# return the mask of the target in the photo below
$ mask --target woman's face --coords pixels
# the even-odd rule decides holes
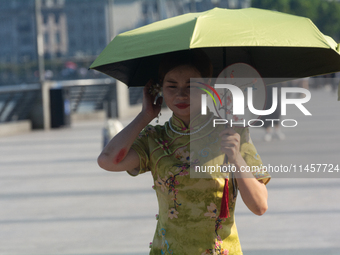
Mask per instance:
[[[187,65],[183,65],[175,68],[168,72],[165,76],[163,82],[163,97],[168,107],[172,110],[176,117],[180,118],[187,126],[190,121],[190,115],[195,116],[200,113],[201,109],[201,97],[202,91],[194,86],[190,86],[190,78],[201,78],[199,71],[195,68]],[[190,100],[190,96],[191,97],[196,100]]]

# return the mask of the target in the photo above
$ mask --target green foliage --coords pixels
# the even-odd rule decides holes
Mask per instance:
[[[318,27],[321,32],[325,34],[330,36],[338,42],[340,39],[340,2],[335,0],[269,0],[252,0],[251,7],[274,10],[282,12],[306,17],[312,20],[314,24]]]

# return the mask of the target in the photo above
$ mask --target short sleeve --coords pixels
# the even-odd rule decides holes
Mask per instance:
[[[142,130],[137,139],[136,139],[131,147],[134,151],[138,154],[140,162],[140,167],[139,171],[136,169],[127,172],[132,176],[136,176],[145,172],[150,171],[149,162],[150,151],[149,144],[149,140],[150,136],[155,130],[153,126],[148,125]]]
[[[249,129],[247,128],[242,128],[241,132],[239,133],[241,137],[241,146],[240,151],[241,149],[241,154],[247,164],[250,168],[252,172],[252,173],[257,180],[261,180],[264,184],[268,183],[271,177],[270,175],[263,167],[262,161],[252,141],[250,136]]]

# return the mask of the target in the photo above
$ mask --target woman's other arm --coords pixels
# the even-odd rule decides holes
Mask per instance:
[[[221,149],[228,157],[228,161],[233,164],[234,164],[237,170],[235,174],[237,181],[238,187],[242,198],[247,207],[256,215],[261,215],[265,213],[268,207],[267,201],[268,197],[267,189],[265,185],[262,181],[258,181],[251,172],[241,172],[240,169],[246,169],[247,165],[245,161],[242,157],[240,151],[240,135],[231,128],[227,128],[220,133],[221,139]]]

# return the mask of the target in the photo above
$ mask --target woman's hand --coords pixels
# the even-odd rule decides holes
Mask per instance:
[[[227,155],[228,157],[228,161],[233,164],[237,163],[235,162],[242,159],[242,157],[240,151],[240,135],[233,129],[229,127],[228,127],[222,131],[219,135],[221,139],[221,151]]]
[[[255,179],[251,172],[239,171],[243,168],[248,167],[245,161],[242,157],[240,151],[240,135],[232,128],[228,127],[220,133],[221,141],[221,151],[227,155],[230,163],[234,164],[237,170],[235,173],[239,190],[242,198],[247,207],[256,215],[260,215],[264,214],[268,207],[267,203],[268,195],[266,187],[262,182]]]
[[[144,86],[143,95],[142,114],[143,116],[149,120],[149,122],[158,116],[159,112],[160,112],[163,99],[164,98],[160,97],[156,100],[156,103],[154,103],[155,99],[157,95],[156,94],[154,95],[149,92],[151,90],[150,89],[154,83],[153,80],[149,80],[145,87]]]

